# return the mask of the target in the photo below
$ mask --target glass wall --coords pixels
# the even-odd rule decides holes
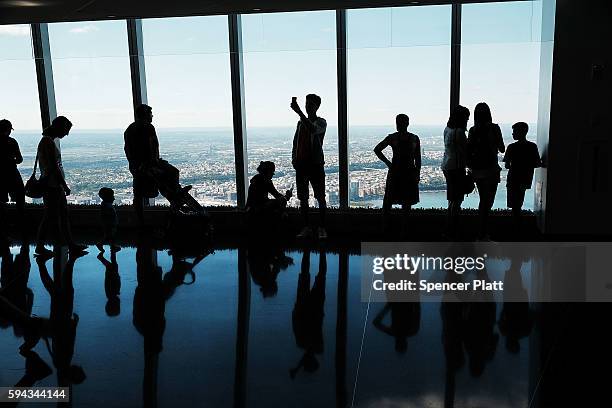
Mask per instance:
[[[462,6],[461,88],[461,103],[472,111],[478,102],[487,102],[491,109],[494,121],[500,125],[506,145],[512,142],[512,124],[520,121],[529,123],[530,129],[528,140],[536,141],[538,109],[541,5],[541,1],[520,1],[503,3],[469,4]],[[506,208],[505,170],[503,171],[494,208]],[[534,200],[533,188],[526,193],[525,208],[533,210]],[[477,194],[472,194],[465,203],[473,206],[477,205]]]
[[[0,25],[0,48],[2,52],[0,56],[0,88],[2,92],[0,99],[0,119],[7,119],[11,121],[14,129],[11,136],[19,143],[21,152],[24,157],[24,162],[19,167],[23,177],[28,177],[32,170],[37,145],[41,131],[41,124],[35,64],[33,56],[30,27],[26,25]]]
[[[254,14],[242,16],[242,33],[244,52],[244,70],[248,149],[248,166],[249,176],[254,175],[261,160],[274,160],[277,168],[275,182],[280,192],[295,186],[295,172],[291,164],[292,142],[298,117],[289,107],[292,97],[297,97],[303,111],[305,95],[315,93],[323,99],[318,115],[326,119],[328,126],[324,141],[327,201],[330,206],[338,206],[338,180],[336,46],[335,11],[318,11],[268,14]],[[296,205],[295,190],[294,197],[289,204]],[[311,205],[316,205],[311,192]]]
[[[443,132],[448,114],[450,91],[450,63],[451,5],[429,6],[351,10],[347,12],[348,71],[349,145],[350,184],[349,193],[350,205],[361,207],[381,207],[384,193],[387,168],[372,152],[375,145],[395,130],[395,116],[400,113],[408,114],[410,121],[409,131],[418,135],[421,141],[423,165],[421,175],[420,207],[446,207],[444,178],[440,169],[443,152]],[[384,153],[391,158],[391,152],[388,148]]]
[[[443,150],[443,134],[450,102],[452,5],[439,5],[347,10],[347,70],[349,133],[350,206],[380,208],[385,189],[386,167],[373,153],[374,145],[395,130],[395,115],[405,112],[410,118],[410,131],[420,136],[423,160],[418,207],[446,207],[445,182],[440,167]],[[205,16],[201,17],[143,19],[145,65],[147,93],[161,145],[161,155],[181,169],[181,183],[194,185],[193,194],[204,205],[236,205],[235,162],[233,141],[228,16]],[[324,143],[327,199],[330,206],[338,206],[337,69],[335,11],[298,12],[242,15],[242,23],[248,163],[249,178],[254,175],[260,160],[274,160],[277,167],[275,183],[281,191],[295,186],[295,172],[291,164],[292,142],[298,117],[289,107],[292,97],[297,97],[302,107],[307,93],[315,93],[323,97],[319,114],[329,123]],[[97,190],[104,185],[115,189],[119,203],[132,203],[131,179],[123,151],[123,131],[133,119],[126,21],[50,23],[49,30],[58,115],[65,115],[75,123],[71,136],[62,142],[65,169],[73,191],[71,203],[97,203]],[[478,101],[488,102],[508,144],[511,140],[511,125],[520,120],[530,124],[529,138],[534,140],[537,126],[541,1],[463,4],[461,28],[460,102],[472,110]],[[0,84],[10,97],[0,99],[0,116],[11,119],[27,160],[22,170],[28,174],[40,132],[40,116],[29,26],[0,26],[0,44],[2,48]],[[505,209],[505,171],[494,206]],[[475,192],[463,204],[468,207],[477,207],[478,196]],[[532,208],[534,199],[528,195],[525,207]],[[298,204],[294,196],[289,205]]]
[[[118,203],[131,203],[131,176],[128,170],[123,148],[123,131],[133,120],[133,114],[126,21],[105,21],[49,24],[49,32],[57,110],[58,115],[67,116],[73,123],[73,128],[69,137],[62,140],[62,155],[68,183],[73,191],[68,198],[70,203],[86,204],[98,202],[97,191],[103,186],[114,188]]]
[[[204,17],[152,19],[143,20],[145,63],[147,82],[148,102],[152,106],[159,139],[161,155],[181,169],[181,183],[193,185],[192,195],[203,205],[236,205],[235,163],[234,158],[228,30],[227,16],[208,16]]]

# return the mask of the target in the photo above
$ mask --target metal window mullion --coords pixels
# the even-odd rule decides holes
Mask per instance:
[[[460,104],[460,79],[461,57],[461,17],[462,5],[459,3],[453,3],[452,8],[451,35],[451,67],[450,90],[450,110],[452,111],[456,106]]]
[[[338,130],[339,184],[339,207],[346,210],[349,206],[349,174],[348,151],[348,106],[347,83],[347,36],[346,13],[345,9],[336,10],[337,64],[337,86],[338,108]]]
[[[147,95],[146,78],[144,50],[143,34],[142,29],[142,19],[127,19],[126,21],[130,67],[130,74],[132,90],[134,117],[136,120],[136,109],[139,105],[148,103]],[[155,205],[155,198],[144,198],[144,206]]]
[[[127,19],[128,46],[130,59],[130,66],[133,104],[134,110],[138,105],[147,103],[147,96],[146,77],[144,51],[142,25],[142,20],[138,19]]]
[[[247,189],[248,169],[246,123],[244,91],[243,53],[242,42],[241,14],[229,14],[228,19],[230,54],[231,83],[232,97],[233,123],[236,179],[237,203],[239,208],[244,208],[246,203]]]
[[[32,44],[36,70],[42,128],[48,127],[57,115],[51,54],[49,41],[48,26],[46,23],[31,24]]]

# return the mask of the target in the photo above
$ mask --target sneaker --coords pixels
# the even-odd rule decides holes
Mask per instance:
[[[328,236],[326,230],[324,229],[326,228],[320,227],[318,229],[318,238],[321,239],[327,239]]]
[[[34,254],[37,255],[41,257],[44,257],[53,256],[53,251],[52,251],[48,249],[43,246],[39,246],[41,247],[36,247]]]
[[[308,238],[312,236],[312,231],[310,227],[304,227],[301,231],[297,236],[297,238],[301,239]]]
[[[100,253],[104,253],[105,251],[103,245],[103,243],[101,242],[99,242],[95,244],[98,249]]]

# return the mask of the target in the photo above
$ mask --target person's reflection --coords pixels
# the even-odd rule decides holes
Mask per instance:
[[[521,268],[524,260],[519,256],[513,256],[511,260],[511,264],[504,276],[504,301],[498,324],[500,332],[505,338],[506,349],[512,353],[518,353],[520,349],[519,339],[529,336],[531,332],[533,324],[533,317],[530,309],[527,291],[523,284],[521,273]]]
[[[56,247],[53,255],[40,255],[36,259],[41,279],[50,296],[51,302],[48,328],[44,334],[44,339],[57,372],[58,386],[68,386],[82,383],[86,378],[85,372],[81,366],[72,364],[79,316],[73,312],[74,301],[73,273],[76,260],[88,253],[71,251],[64,265],[67,249]],[[53,258],[53,279],[49,274],[46,262]],[[22,352],[32,349],[35,344],[30,343],[22,345]]]
[[[465,328],[464,345],[468,357],[470,374],[474,377],[480,377],[483,373],[488,362],[492,360],[495,354],[499,338],[499,335],[495,332],[496,316],[496,304],[491,291],[477,293],[474,300],[479,300],[476,302],[468,302],[464,304],[464,324]],[[491,282],[486,268],[477,271],[476,279]]]
[[[106,314],[110,317],[119,316],[120,312],[120,300],[121,278],[120,278],[118,265],[116,257],[116,251],[111,251],[110,261],[105,258],[103,251],[98,254],[97,259],[104,265],[105,269],[104,289],[107,300],[105,307]]]
[[[28,284],[31,267],[29,248],[29,244],[25,243],[21,245],[19,253],[13,257],[7,244],[0,249],[2,257],[0,277],[0,293],[4,298],[6,303],[19,312],[22,316],[27,317],[31,316],[34,295]],[[0,318],[0,327],[7,328],[12,325],[15,337],[23,337],[25,328],[27,322],[22,319],[15,320],[10,318]]]
[[[408,292],[388,291],[385,294],[387,299],[387,303],[383,308],[375,317],[372,324],[379,330],[395,339],[395,351],[402,354],[407,351],[408,343],[408,338],[417,334],[420,328],[421,306],[418,292]],[[386,283],[398,283],[402,280],[408,280],[418,284],[420,273],[419,271],[411,275],[387,270],[384,274],[384,279]],[[383,320],[387,314],[390,314],[390,324],[386,325]]]
[[[144,364],[143,397],[144,406],[153,407],[157,405],[157,377],[159,356],[163,347],[163,336],[165,329],[165,306],[164,291],[162,281],[162,269],[156,265],[156,251],[142,239],[136,250],[137,284],[134,296],[133,307],[133,324],[137,330],[144,337]]]
[[[174,294],[177,288],[182,285],[189,285],[194,283],[196,278],[193,269],[211,252],[207,251],[197,256],[190,262],[187,257],[176,252],[171,252],[172,260],[172,265],[170,270],[163,277],[162,283],[164,296],[165,301],[169,300]]]
[[[315,279],[314,285],[310,288],[310,250],[305,250],[302,256],[301,271],[299,275],[296,300],[292,314],[292,325],[297,346],[305,351],[296,367],[290,369],[290,377],[294,379],[300,369],[311,373],[318,370],[319,364],[316,355],[323,353],[323,325],[327,266],[326,253],[321,251],[319,259],[319,269]]]
[[[157,380],[159,355],[163,349],[163,338],[166,326],[165,311],[165,304],[174,294],[177,287],[195,282],[195,274],[192,270],[211,252],[207,251],[195,257],[193,261],[188,261],[186,256],[182,255],[175,251],[171,252],[172,260],[172,268],[164,275],[161,267],[157,266],[157,252],[145,238],[140,238],[136,251],[137,279],[137,285],[134,296],[133,311],[133,324],[137,330],[144,338],[144,357],[145,363],[143,385],[143,396],[144,406],[148,407],[157,406]]]
[[[274,249],[265,247],[249,248],[247,260],[251,277],[254,283],[259,286],[261,294],[264,298],[273,297],[277,294],[278,290],[277,277],[280,272],[286,269],[293,264],[293,259],[285,255],[284,251],[280,249]]]

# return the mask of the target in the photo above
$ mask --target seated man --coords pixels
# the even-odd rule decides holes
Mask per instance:
[[[288,201],[292,195],[292,190],[287,190],[284,196],[273,186],[272,178],[275,172],[275,164],[270,161],[261,161],[257,169],[258,173],[250,181],[246,206],[249,222],[260,222],[264,224],[272,224],[281,219]],[[271,194],[274,198],[268,198]]]
[[[134,208],[136,212],[140,225],[144,225],[144,203],[145,199],[154,198],[158,196],[159,192],[157,184],[153,178],[147,174],[146,169],[160,159],[159,152],[159,144],[155,129],[152,123],[153,116],[151,107],[143,104],[137,107],[135,112],[136,116],[136,120],[127,128],[124,134],[124,138],[125,144],[124,148],[127,159],[129,163],[129,169],[133,177]]]
[[[181,187],[179,183],[179,170],[160,157],[158,140],[155,129],[152,123],[153,117],[151,106],[141,104],[136,109],[136,120],[126,130],[124,134],[125,145],[124,149],[129,165],[129,169],[133,177],[134,206],[140,225],[144,225],[144,201],[156,197],[161,193],[173,206],[180,206],[179,198],[190,190],[191,186]]]

